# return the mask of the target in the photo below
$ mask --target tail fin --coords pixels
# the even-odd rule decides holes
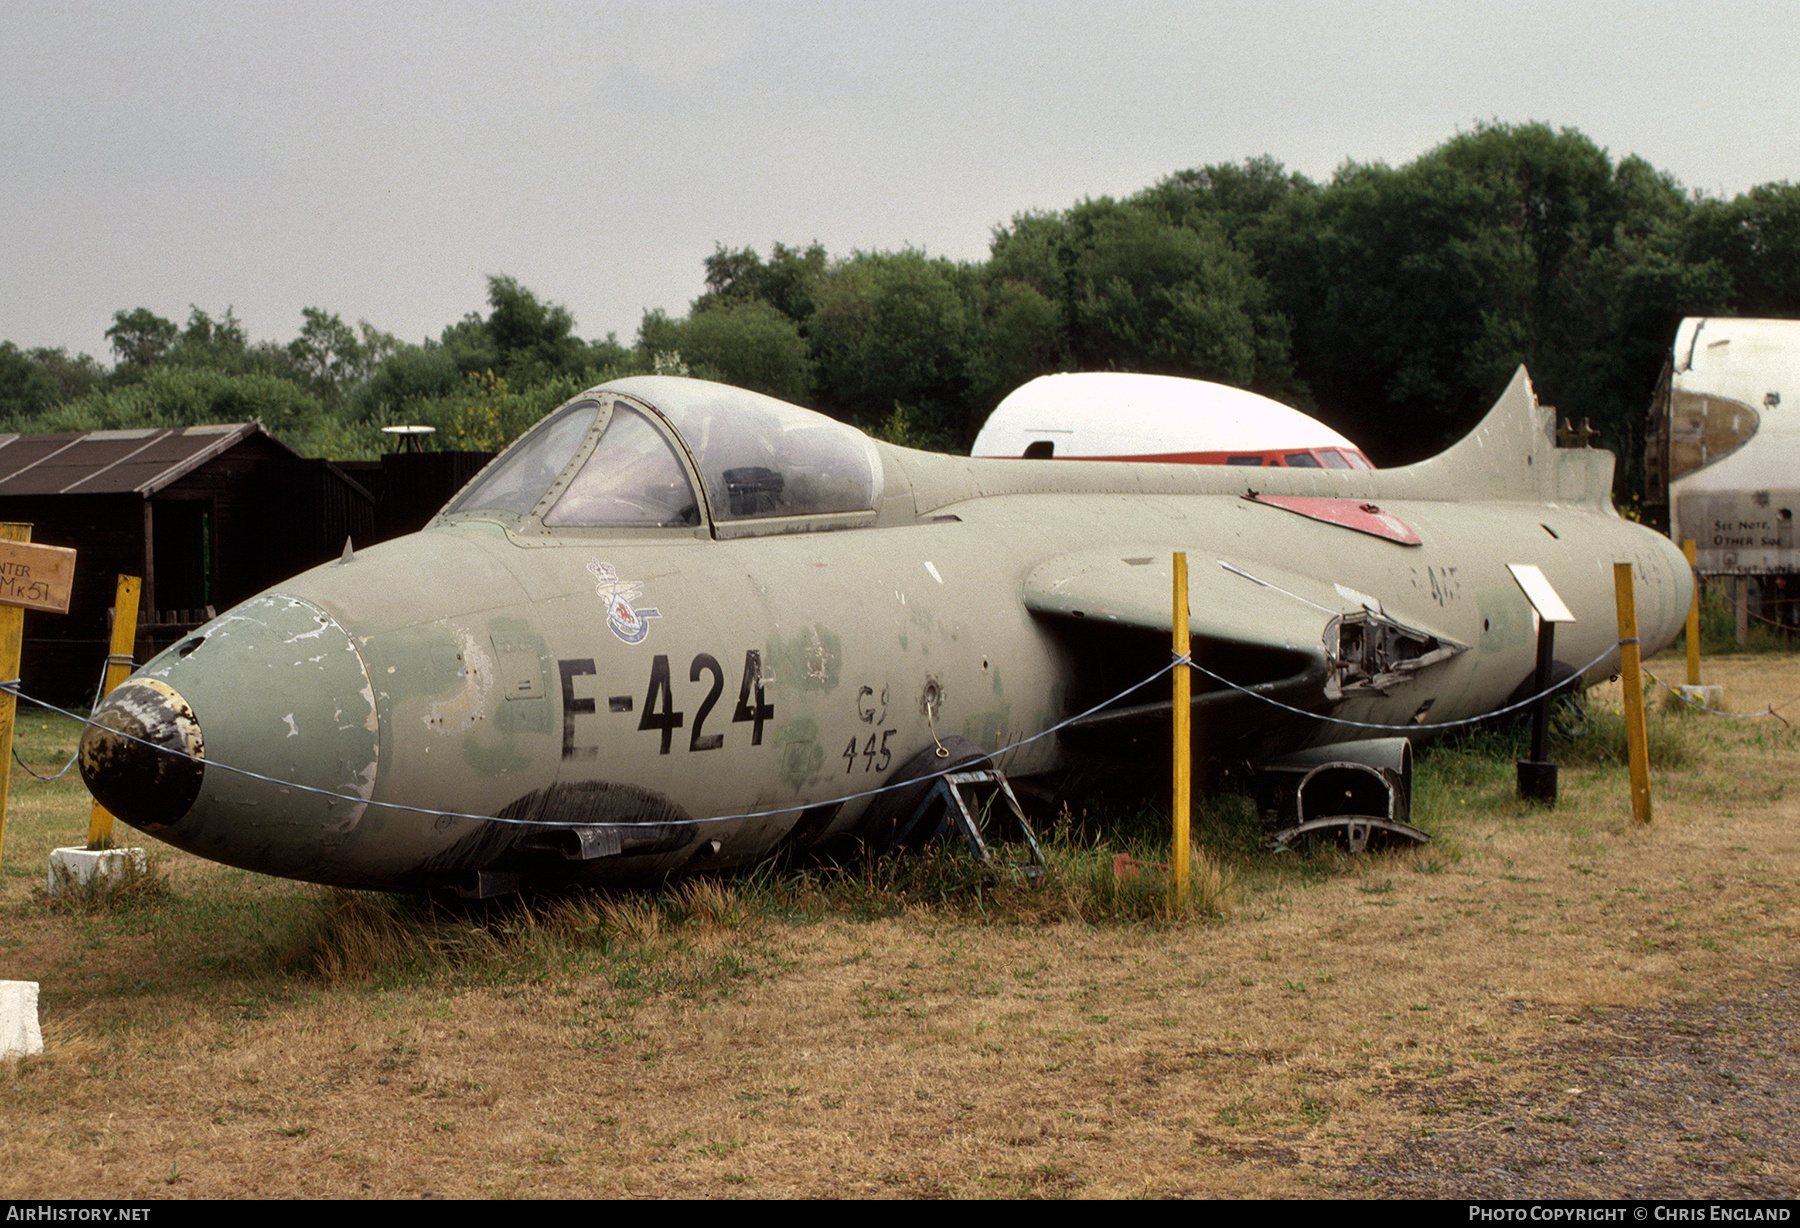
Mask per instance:
[[[1397,496],[1431,499],[1481,499],[1528,502],[1582,503],[1610,508],[1614,455],[1606,450],[1587,447],[1558,447],[1555,410],[1538,404],[1527,370],[1521,365],[1495,405],[1473,431],[1441,454],[1425,461],[1387,472],[1384,488]]]

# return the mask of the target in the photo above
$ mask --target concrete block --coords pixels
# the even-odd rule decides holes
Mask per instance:
[[[1726,712],[1724,688],[1720,685],[1681,685],[1666,695],[1665,710],[1672,712],[1703,708],[1718,712]]]
[[[38,1000],[39,986],[37,982],[0,980],[0,1057],[18,1057],[35,1055],[44,1051],[38,1016]]]
[[[106,890],[124,881],[133,874],[141,875],[147,872],[146,850],[139,848],[92,850],[82,847],[67,847],[53,850],[49,860],[47,892],[54,897],[66,890]]]

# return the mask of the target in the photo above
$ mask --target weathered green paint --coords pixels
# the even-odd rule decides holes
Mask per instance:
[[[485,744],[475,733],[465,737],[463,745],[463,761],[478,774],[485,777],[498,777],[513,773],[523,773],[532,766],[532,759],[520,751],[515,743],[509,739]]]
[[[1534,646],[1531,607],[1516,583],[1485,588],[1477,595],[1477,605],[1483,621],[1479,645],[1483,652],[1517,649],[1523,646]]]
[[[768,640],[766,662],[776,682],[785,686],[797,686],[804,691],[832,691],[839,685],[843,661],[842,639],[834,630],[815,623],[792,636]]]
[[[1003,704],[997,707],[968,715],[963,722],[961,731],[964,736],[982,746],[993,749],[1001,745],[1008,730],[1012,729],[1010,705]]]
[[[817,782],[825,762],[825,751],[819,742],[819,731],[816,722],[809,718],[802,718],[784,724],[775,735],[774,741],[779,750],[779,776],[788,786],[796,790],[803,789]]]

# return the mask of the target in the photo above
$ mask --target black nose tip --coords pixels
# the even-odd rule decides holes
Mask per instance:
[[[143,830],[172,824],[186,814],[197,798],[204,774],[203,742],[200,727],[189,704],[178,692],[156,679],[133,679],[114,690],[96,711],[80,742],[79,760],[82,776],[93,796],[119,819]]]

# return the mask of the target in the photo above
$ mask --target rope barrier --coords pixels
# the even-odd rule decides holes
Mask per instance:
[[[280,779],[215,760],[198,760],[204,765],[293,790],[348,803],[432,816],[466,819],[482,822],[538,827],[557,826],[537,820],[511,818],[422,807],[377,800]],[[657,826],[690,826],[748,818],[770,817],[823,806],[831,806],[921,784],[958,769],[948,767],[941,772],[846,795],[826,801],[699,818],[659,820]],[[989,753],[989,758],[998,757],[1057,732],[1121,700],[1172,671],[1176,663],[1172,661],[1159,670],[1088,709],[1042,731]],[[0,682],[0,688],[31,704],[92,727],[107,728],[109,733],[161,753],[190,758],[186,753],[101,725],[88,718],[23,693],[16,679]]]
[[[105,678],[107,669],[116,664],[132,667],[136,664],[134,655],[109,653],[105,658],[99,680],[97,681],[93,700],[90,704],[90,711],[99,705],[105,694]],[[78,761],[79,751],[74,752],[59,770],[47,776],[39,772],[21,758],[15,744],[11,750],[13,761],[30,775],[41,781],[50,782],[62,778]],[[0,691],[7,691],[38,706],[48,708],[48,705],[24,695],[19,689],[22,679],[0,680]]]
[[[1523,709],[1569,686],[1567,679],[1529,697],[1478,716],[1436,723],[1387,724],[1355,721],[1307,711],[1247,688],[1195,662],[1191,656],[1171,659],[1166,665],[1108,698],[1041,731],[987,753],[990,758],[998,758],[1061,731],[1118,703],[1184,664],[1229,689],[1286,712],[1323,723],[1398,733],[1418,733],[1465,727]],[[220,761],[202,759],[203,765],[296,791],[346,803],[441,818],[466,819],[479,822],[538,827],[555,826],[541,821],[422,807],[374,799],[280,779]],[[956,769],[948,768],[943,772],[847,794],[826,801],[694,818],[659,821],[659,826],[686,826],[774,816],[805,809],[834,806],[917,785]],[[12,693],[16,698],[84,724],[104,728],[95,721],[22,692],[18,679],[0,681],[0,690]],[[159,753],[188,757],[184,752],[109,728],[113,735],[151,748]],[[1583,675],[1626,641],[1615,641],[1572,676]],[[78,758],[79,751],[55,776],[44,776],[20,761],[20,766],[42,781],[60,778]],[[1724,715],[1782,718],[1772,708],[1766,713]],[[1644,671],[1658,686],[1668,687]]]
[[[1690,696],[1681,693],[1680,689],[1663,682],[1647,670],[1641,671],[1652,683],[1673,695],[1688,708],[1714,716],[1735,719],[1756,719],[1771,715],[1791,729],[1792,725],[1780,715],[1775,706],[1771,705],[1761,712],[1745,713],[1729,713],[1710,708]],[[1790,700],[1782,705],[1784,707],[1800,700]]]
[[[15,748],[12,752],[12,756],[15,763],[36,779],[47,782],[55,781],[65,775],[76,762],[79,756],[78,752],[70,756],[61,769],[51,775],[45,775],[39,772],[21,758]]]
[[[1410,732],[1452,729],[1479,723],[1527,707],[1568,687],[1568,678],[1522,700],[1477,716],[1446,722],[1397,725],[1355,721],[1318,714],[1283,703],[1270,697],[1257,694],[1186,658],[1189,667],[1226,686],[1288,712],[1327,723],[1394,732]],[[1615,649],[1628,641],[1616,641],[1570,678],[1581,676],[1598,664]]]

